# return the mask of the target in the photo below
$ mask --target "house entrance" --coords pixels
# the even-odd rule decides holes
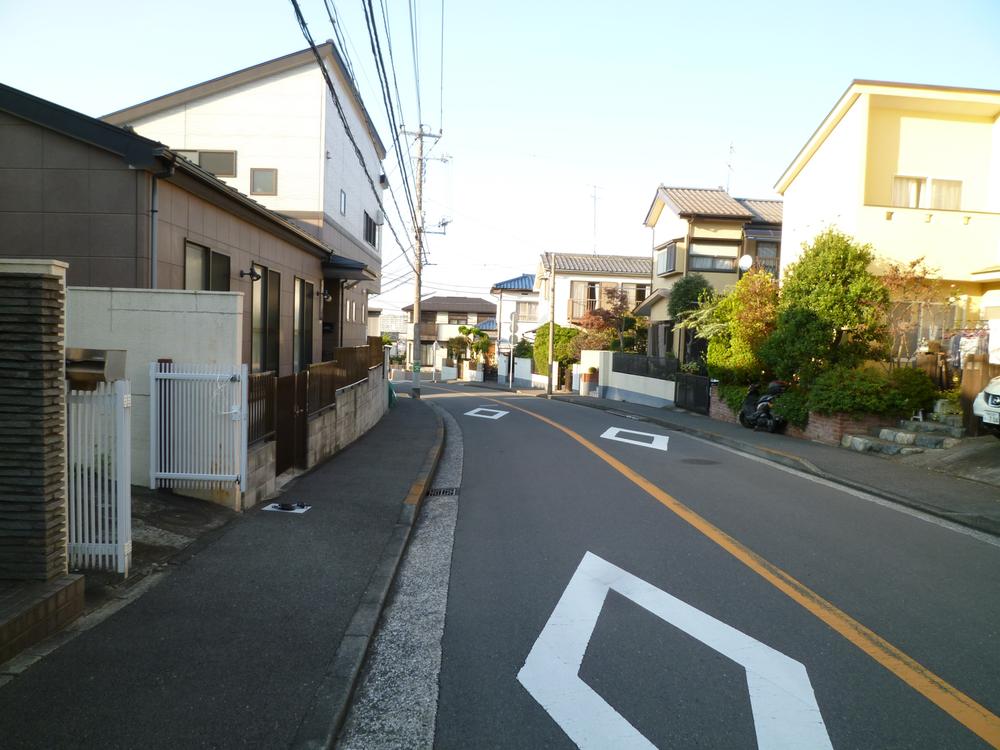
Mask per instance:
[[[291,467],[306,468],[307,408],[308,373],[304,371],[299,373],[278,378],[276,386],[276,444],[275,448],[276,474],[280,475]]]

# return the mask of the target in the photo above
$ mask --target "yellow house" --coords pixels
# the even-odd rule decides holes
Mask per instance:
[[[852,83],[774,186],[784,199],[781,272],[801,255],[801,246],[832,225],[862,242],[871,244],[880,257],[903,264],[922,256],[943,280],[952,304],[945,312],[944,329],[971,326],[980,318],[979,301],[988,289],[1000,289],[1000,91],[857,80]]]
[[[702,274],[713,288],[720,292],[728,291],[738,281],[740,257],[748,256],[754,265],[762,267],[777,276],[779,266],[782,214],[782,204],[779,200],[734,198],[722,189],[668,187],[660,185],[643,223],[652,230],[653,260],[651,292],[635,310],[635,314],[649,317],[647,351],[651,357],[674,353],[682,362],[697,357],[698,351],[687,351],[689,342],[705,343],[683,329],[676,330],[668,311],[670,291],[678,280],[691,273]]]

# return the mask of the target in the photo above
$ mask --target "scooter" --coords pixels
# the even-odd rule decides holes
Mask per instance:
[[[785,392],[787,386],[784,382],[775,380],[770,383],[764,395],[760,395],[760,384],[754,384],[750,385],[739,413],[738,420],[742,426],[752,429],[763,429],[770,433],[779,432],[785,427],[788,420],[772,411],[772,404],[776,397]]]

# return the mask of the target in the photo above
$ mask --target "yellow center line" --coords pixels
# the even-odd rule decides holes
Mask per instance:
[[[647,479],[576,432],[546,417],[527,409],[505,402],[495,401],[509,408],[523,412],[559,430],[586,448],[712,541],[808,611],[929,700],[995,748],[1000,748],[1000,718],[844,612],[786,572],[759,555],[720,529]]]

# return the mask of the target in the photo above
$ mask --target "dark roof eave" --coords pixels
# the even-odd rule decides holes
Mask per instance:
[[[20,118],[88,144],[119,155],[133,168],[150,169],[156,167],[159,159],[169,152],[165,145],[59,105],[0,83],[0,111],[6,111]]]
[[[332,253],[322,264],[324,279],[333,280],[375,281],[379,277],[363,263]]]

